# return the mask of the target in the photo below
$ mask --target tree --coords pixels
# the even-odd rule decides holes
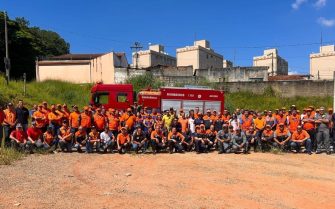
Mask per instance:
[[[55,32],[41,29],[38,27],[30,27],[29,21],[22,17],[18,17],[14,20],[10,20],[7,16],[7,22],[9,46],[9,52],[11,63],[11,78],[18,79],[22,77],[23,73],[27,73],[27,79],[31,80],[35,78],[35,62],[38,57],[44,57],[55,56],[63,54],[69,53],[70,46],[60,35]],[[3,57],[5,57],[5,45],[4,22],[4,13],[0,11],[0,63],[3,63]],[[5,70],[4,64],[0,64],[0,71],[4,72]]]

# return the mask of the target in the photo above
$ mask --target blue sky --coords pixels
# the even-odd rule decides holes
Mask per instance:
[[[194,39],[206,39],[210,41],[213,49],[229,60],[235,61],[235,65],[244,66],[252,66],[252,56],[262,55],[264,49],[277,46],[280,54],[289,62],[289,71],[300,73],[309,73],[309,53],[318,52],[322,33],[324,42],[332,44],[335,42],[335,0],[225,0],[165,0],[150,0],[145,1],[133,0],[112,1],[102,0],[0,0],[0,10],[7,10],[9,18],[22,17],[28,18],[31,25],[56,31],[70,43],[72,53],[91,53],[115,51],[125,51],[129,57],[131,53],[130,47],[135,41],[139,41],[146,49],[149,43],[155,44],[159,43],[165,45],[166,50],[170,55],[175,55],[175,49],[181,47],[193,44]]]

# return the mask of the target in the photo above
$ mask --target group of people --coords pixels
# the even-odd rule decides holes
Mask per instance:
[[[331,155],[333,141],[335,133],[335,115],[331,108],[326,111],[323,106],[316,110],[312,105],[300,112],[293,104],[288,110],[283,108],[272,111],[265,110],[261,112],[249,110],[236,109],[232,114],[226,109],[221,112],[214,110],[206,109],[204,115],[202,108],[197,107],[186,112],[182,109],[171,108],[161,113],[156,109],[142,108],[136,104],[123,111],[110,108],[85,106],[81,112],[78,106],[73,105],[71,111],[66,104],[49,105],[45,102],[34,106],[32,110],[25,108],[21,99],[15,108],[13,103],[8,103],[6,108],[0,107],[0,139],[4,135],[5,146],[32,153],[36,150],[41,149],[54,152],[58,151],[69,152],[75,151],[88,153],[97,152],[101,153],[114,152],[125,153],[132,151],[139,153],[146,153],[150,148],[153,153],[166,151],[170,153],[179,152],[189,152],[204,153],[218,150],[218,154],[227,153],[247,153],[260,151],[265,152],[275,148],[283,151],[299,153],[303,151],[308,154],[325,152]],[[28,126],[31,117],[31,122]]]

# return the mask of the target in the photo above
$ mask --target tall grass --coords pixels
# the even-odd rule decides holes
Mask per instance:
[[[10,148],[2,148],[0,151],[0,165],[9,165],[13,162],[22,158],[26,155],[25,154],[14,149]]]
[[[23,90],[24,85],[22,81],[11,81],[7,87],[4,77],[0,77],[0,103],[6,103],[10,101],[16,103],[18,99],[23,99],[27,106],[30,107],[34,104],[37,104],[43,101],[46,101],[51,104],[61,104],[66,103],[69,105],[75,104],[79,106],[84,106],[88,104],[90,96],[90,90],[92,86],[91,84],[74,84],[66,82],[58,81],[53,81],[53,80],[41,82],[28,82],[26,88],[26,95],[24,95]]]

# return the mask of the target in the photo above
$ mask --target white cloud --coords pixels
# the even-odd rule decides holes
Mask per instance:
[[[300,74],[296,71],[290,71],[289,70],[288,75],[295,75]]]
[[[298,10],[302,4],[306,3],[308,1],[306,0],[295,0],[294,4],[293,2],[292,4],[293,5],[291,5],[293,9]]]
[[[314,5],[315,7],[319,9],[326,6],[327,2],[327,0],[317,0]]]
[[[328,27],[333,27],[335,24],[335,19],[327,19],[323,17],[321,17],[318,19],[318,23],[323,26]]]

